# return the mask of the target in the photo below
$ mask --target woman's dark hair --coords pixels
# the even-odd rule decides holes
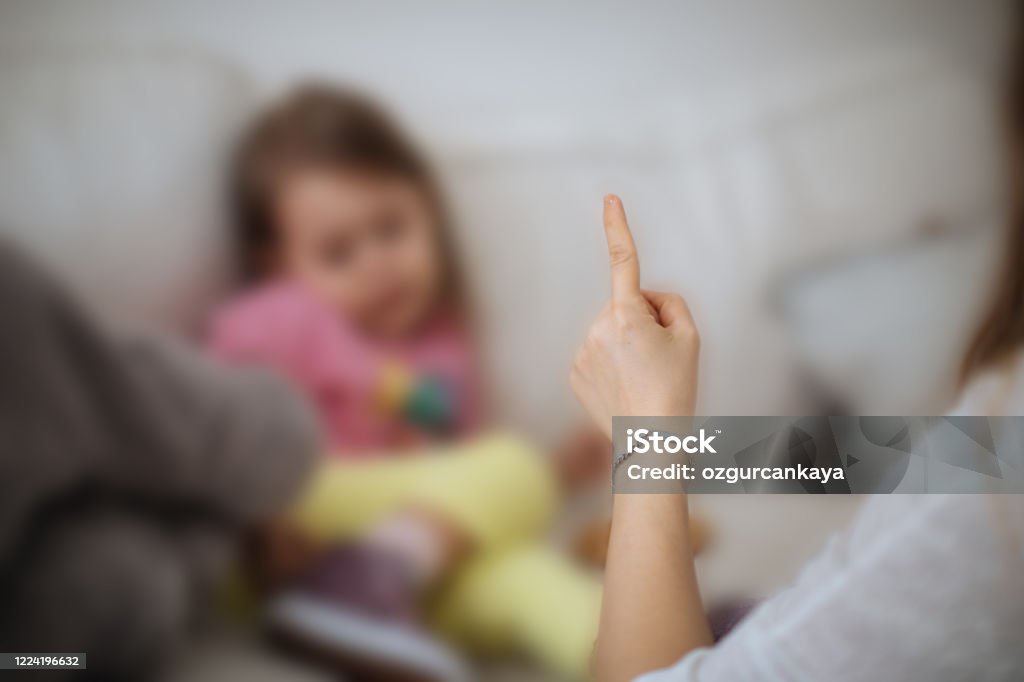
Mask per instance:
[[[961,377],[965,381],[976,372],[1008,358],[1024,344],[1024,29],[1024,13],[1019,5],[1016,9],[1016,34],[1009,55],[1005,94],[1004,116],[1005,138],[1007,142],[1008,189],[1009,201],[1002,265],[993,298],[972,341],[968,347],[961,369]]]
[[[386,113],[370,98],[349,89],[321,84],[307,84],[295,90],[257,119],[244,135],[233,160],[231,188],[236,241],[239,248],[241,275],[249,281],[266,275],[279,234],[273,216],[274,195],[282,179],[295,170],[317,168],[342,171],[353,170],[403,178],[415,186],[423,193],[439,229],[445,277],[444,292],[449,303],[460,310],[463,303],[450,227],[440,190],[430,166],[413,143]]]

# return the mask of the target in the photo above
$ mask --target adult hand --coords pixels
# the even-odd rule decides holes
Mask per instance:
[[[601,682],[626,682],[647,672],[669,666],[691,650],[713,643],[695,579],[685,495],[621,495],[616,495],[608,550],[599,632],[594,651],[594,677]],[[612,416],[667,416],[692,414],[695,406],[699,339],[686,303],[679,296],[641,290],[638,256],[620,200],[614,196],[605,197],[604,220],[611,264],[612,298],[594,322],[575,360],[571,378],[574,392],[602,431],[610,437]]]
[[[679,295],[641,290],[639,260],[621,200],[617,196],[607,195],[604,204],[604,223],[611,266],[612,298],[591,325],[586,339],[577,353],[570,379],[574,393],[600,429],[610,437],[612,416],[662,416],[691,415],[695,407],[699,348],[699,336],[686,302]]]

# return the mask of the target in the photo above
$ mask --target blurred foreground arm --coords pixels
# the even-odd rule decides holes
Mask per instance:
[[[49,276],[11,246],[0,242],[0,374],[0,435],[0,562],[40,506],[73,492],[95,494],[208,515],[236,528],[260,521],[288,505],[304,483],[318,448],[318,433],[309,410],[283,383],[266,373],[234,371],[215,364],[182,344],[153,336],[120,333],[94,317]]]
[[[229,371],[212,363],[185,346],[150,336],[120,333],[87,312],[62,287],[14,249],[0,241],[0,503],[0,646],[6,651],[88,651],[89,673],[97,679],[148,679],[171,656],[189,628],[211,604],[210,595],[226,570],[230,552],[242,531],[288,506],[303,484],[317,450],[317,433],[307,408],[291,391],[268,375]],[[53,679],[71,679],[77,671],[51,671]]]
[[[594,654],[595,679],[605,682],[626,682],[644,673],[670,665],[691,650],[711,644],[711,636],[697,588],[689,533],[686,496],[681,495],[619,495],[615,498],[599,635]],[[607,196],[604,211],[612,278],[612,298],[593,324],[575,362],[570,380],[577,397],[606,435],[610,436],[612,416],[665,416],[693,414],[695,404],[699,339],[686,303],[679,296],[641,291],[638,256],[620,199]]]

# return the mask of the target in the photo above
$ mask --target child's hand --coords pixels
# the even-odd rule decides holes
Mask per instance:
[[[699,345],[698,333],[685,301],[677,295],[641,290],[638,257],[621,201],[613,194],[605,198],[604,221],[611,265],[612,298],[591,326],[587,338],[577,353],[570,379],[573,389],[581,403],[601,430],[610,437],[612,416],[667,416],[692,414],[695,407]]]

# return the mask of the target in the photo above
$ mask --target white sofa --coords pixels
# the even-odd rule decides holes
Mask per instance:
[[[956,66],[925,55],[895,55],[814,67],[752,84],[747,90],[667,103],[659,110],[596,111],[591,121],[568,119],[538,102],[537,125],[502,118],[481,122],[475,137],[443,140],[435,146],[461,218],[462,244],[480,307],[500,417],[543,437],[556,437],[576,414],[564,380],[573,345],[607,293],[598,199],[605,190],[619,191],[629,201],[648,283],[687,292],[704,331],[704,413],[783,413],[804,408],[797,365],[859,407],[887,397],[923,405],[943,386],[983,289],[998,212],[984,89]],[[50,262],[85,297],[112,314],[188,332],[213,304],[231,276],[220,194],[226,149],[257,96],[239,67],[196,51],[100,50],[4,52],[0,62],[0,233],[12,235]],[[721,498],[703,503],[718,527],[720,551],[705,559],[705,589],[765,591],[791,575],[799,561],[853,510],[851,504],[823,513],[816,499],[729,502]],[[763,300],[765,290],[815,264],[817,275],[793,279],[788,324],[780,327]],[[937,223],[956,228],[910,264],[886,246],[913,242],[920,226]],[[773,548],[752,541],[762,527],[800,528],[801,547]],[[911,325],[918,336],[895,332],[888,341],[866,331],[878,319]],[[847,255],[894,253],[883,271],[862,271]],[[226,646],[200,650],[213,667],[234,661],[235,640],[229,635]],[[897,296],[901,273],[934,280],[934,287],[909,287],[909,299]],[[855,285],[864,276],[893,284],[884,296]],[[945,341],[919,349],[913,342],[924,330]],[[259,679],[241,656],[239,678]],[[850,330],[850,310],[869,314]],[[751,526],[746,509],[753,505],[762,525]],[[633,117],[638,124],[624,132],[622,122]],[[187,679],[198,679],[195,667],[185,667]],[[945,277],[952,266],[962,277]]]

